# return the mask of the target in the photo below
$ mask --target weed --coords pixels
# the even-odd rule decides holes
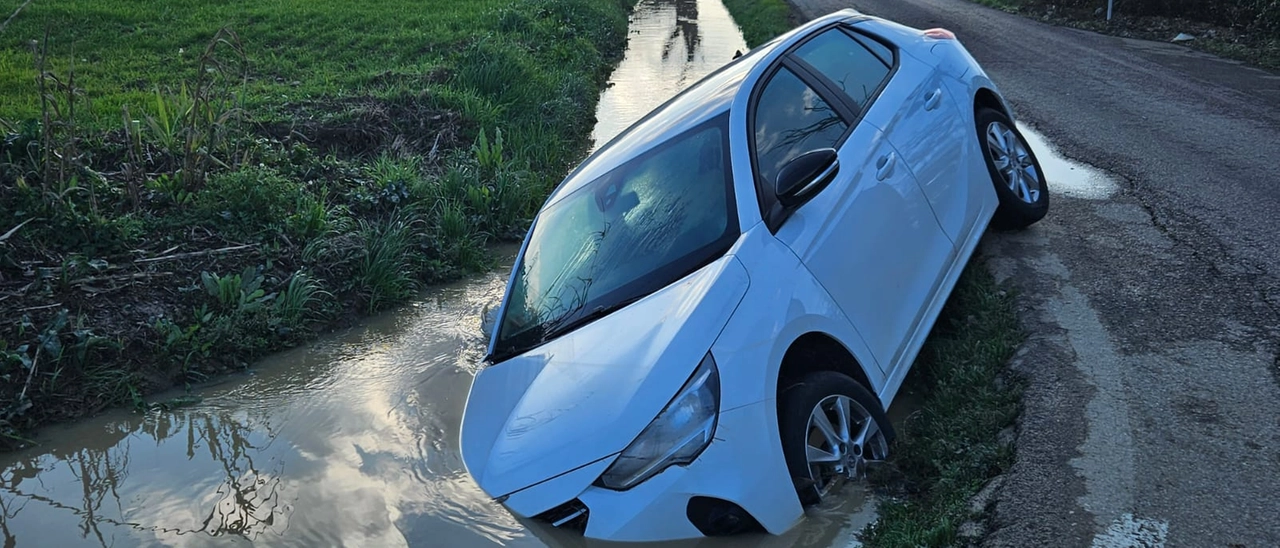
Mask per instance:
[[[332,297],[330,293],[323,290],[318,282],[308,276],[305,272],[299,271],[292,276],[286,288],[279,295],[274,304],[274,315],[282,320],[287,327],[299,327],[312,311],[315,305],[319,303],[322,297]]]
[[[499,104],[508,105],[519,105],[526,104],[532,96],[529,86],[519,84],[536,82],[538,78],[528,51],[507,40],[491,37],[476,42],[463,52],[459,59],[455,79],[462,87],[473,90],[483,95],[496,98]]]
[[[193,192],[202,188],[211,167],[231,168],[238,156],[233,149],[235,126],[241,114],[241,93],[236,93],[232,87],[238,84],[242,89],[248,80],[248,67],[244,49],[238,35],[227,26],[216,32],[197,61],[196,76],[191,84],[181,83],[176,93],[167,95],[155,89],[154,113],[147,116],[147,124],[157,145],[175,159],[176,172],[186,191]],[[223,50],[230,50],[230,56],[222,56]]]
[[[231,235],[242,238],[257,239],[286,227],[289,218],[298,206],[310,209],[316,207],[315,198],[308,196],[300,184],[283,176],[273,169],[256,166],[220,174],[211,178],[206,189],[197,195],[194,202],[202,218],[224,229]],[[317,211],[310,211],[294,221],[302,221],[294,227],[306,230],[317,228],[318,221],[327,218],[327,212],[316,217]]]
[[[329,229],[330,223],[330,212],[324,196],[317,198],[307,194],[297,195],[293,212],[285,220],[286,231],[291,235],[307,240],[323,233]]]
[[[502,129],[495,129],[495,136],[492,142],[487,138],[485,131],[481,130],[472,149],[473,154],[477,163],[481,169],[489,173],[496,173],[507,165],[504,155],[504,147]]]
[[[99,335],[87,327],[83,315],[72,318],[68,309],[61,309],[39,325],[30,315],[22,315],[15,334],[18,339],[30,341],[9,349],[7,342],[0,340],[0,377],[15,391],[0,400],[0,432],[7,438],[22,441],[12,431],[13,425],[29,421],[28,416],[48,404],[51,395],[62,393],[68,384],[75,382],[87,388],[91,394],[101,391],[92,374],[106,355],[121,348],[118,341]]]
[[[248,267],[240,274],[221,276],[205,271],[201,273],[201,279],[206,292],[215,299],[221,309],[228,312],[243,313],[251,313],[265,307],[276,297],[275,293],[267,294],[261,286],[264,280],[262,275],[255,267]]]
[[[216,337],[208,337],[201,329],[212,323],[215,315],[206,305],[201,305],[192,313],[195,321],[184,328],[169,318],[158,318],[152,326],[161,338],[162,351],[165,355],[180,360],[179,370],[184,378],[189,377],[191,364],[210,358]]]
[[[167,173],[160,173],[153,179],[148,180],[145,184],[146,188],[170,200],[174,205],[181,206],[187,205],[193,201],[196,194],[186,189],[187,188],[178,177]]]
[[[417,289],[415,281],[416,273],[410,253],[420,237],[421,221],[409,215],[397,214],[386,220],[379,222],[360,221],[358,232],[364,251],[355,271],[356,288],[364,298],[366,312],[374,312],[391,303],[405,299]]]
[[[31,43],[32,55],[35,65],[40,107],[40,153],[38,159],[42,189],[60,197],[66,194],[69,188],[74,188],[82,158],[76,113],[77,97],[83,94],[76,88],[74,63],[67,69],[65,80],[48,68],[49,32],[46,28],[43,40]]]
[[[411,193],[410,189],[422,179],[421,172],[421,161],[414,156],[396,157],[388,153],[383,153],[367,169],[367,174],[372,185],[373,196],[369,200],[378,205],[387,205],[394,206],[409,198]]]

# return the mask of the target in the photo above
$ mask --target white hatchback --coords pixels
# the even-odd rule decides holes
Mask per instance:
[[[480,487],[515,514],[602,539],[629,541],[676,539],[757,530],[782,534],[804,517],[802,509],[864,471],[866,461],[885,458],[893,431],[884,414],[988,224],[1017,229],[1044,217],[1049,198],[1041,170],[997,88],[950,32],[940,29],[922,31],[846,10],[816,20],[738,58],[663,105],[593,154],[554,191],[537,216],[516,261],[490,343],[487,365],[475,378],[465,412],[460,442],[465,465]]]

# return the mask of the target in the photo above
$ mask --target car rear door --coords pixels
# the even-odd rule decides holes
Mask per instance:
[[[774,190],[777,173],[788,160],[812,150],[831,147],[838,150],[839,170],[834,181],[775,228],[775,236],[794,251],[852,321],[886,374],[896,365],[940,282],[952,251],[952,242],[940,228],[925,196],[901,156],[879,128],[859,120],[862,109],[869,105],[889,77],[890,67],[839,29],[833,27],[804,43],[786,57],[754,95],[749,118],[753,164],[765,214],[778,207]],[[821,56],[835,56],[826,62],[852,67],[850,76],[839,81],[824,76],[805,57],[816,60]],[[858,91],[863,101],[858,104],[843,97],[841,89]]]
[[[944,74],[934,65],[927,63],[904,51],[897,50],[865,34],[850,33],[880,56],[896,64],[895,72],[881,94],[883,100],[865,112],[863,120],[879,128],[886,133],[916,177],[943,229],[953,241],[962,241],[974,225],[981,209],[981,197],[971,193],[968,180],[969,166],[963,159],[964,152],[976,137],[975,129],[969,125],[961,115],[956,98],[951,97],[951,89],[943,83]]]

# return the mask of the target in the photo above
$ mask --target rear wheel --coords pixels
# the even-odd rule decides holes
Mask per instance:
[[[985,160],[999,199],[999,205],[992,222],[993,226],[1000,229],[1018,229],[1026,227],[1042,219],[1047,214],[1049,203],[1049,193],[1041,166],[1027,142],[1007,116],[996,110],[984,108],[977,112],[978,135]]]
[[[806,506],[816,504],[845,482],[862,479],[865,475],[867,462],[886,459],[892,432],[883,409],[875,397],[861,385],[846,375],[826,371],[809,374],[783,392],[779,404],[779,424],[784,454],[801,503]]]

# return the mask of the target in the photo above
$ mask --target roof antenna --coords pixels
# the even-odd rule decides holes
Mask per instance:
[[[736,50],[734,56],[733,54],[733,59],[736,59],[742,56],[743,52],[740,50]]]

